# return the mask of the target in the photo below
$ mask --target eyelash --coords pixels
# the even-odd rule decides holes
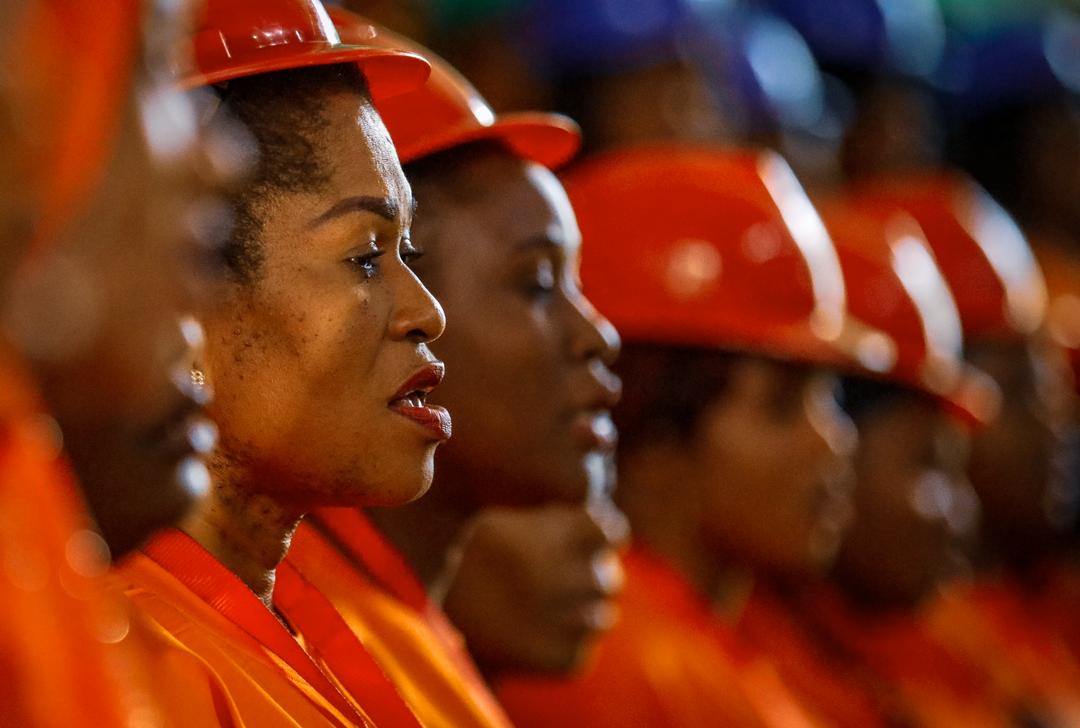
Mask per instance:
[[[386,251],[379,249],[363,255],[351,257],[347,261],[359,269],[366,280],[371,280],[378,277],[380,270],[377,259],[385,255]],[[423,257],[424,251],[413,249],[402,251],[399,257],[405,265],[410,266]]]
[[[376,278],[379,274],[379,268],[377,260],[385,254],[385,250],[376,250],[366,254],[349,258],[348,262],[358,268],[365,279],[370,280]]]
[[[401,259],[405,265],[410,267],[421,259],[424,255],[425,251],[415,248],[409,247],[400,254]]]

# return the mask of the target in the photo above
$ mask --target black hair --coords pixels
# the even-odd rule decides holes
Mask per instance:
[[[627,343],[623,347],[614,371],[622,378],[624,388],[622,400],[614,412],[614,419],[620,433],[620,454],[630,454],[648,443],[667,442],[682,442],[692,438],[706,409],[727,392],[734,364],[746,355],[696,347]]]
[[[913,390],[906,386],[886,381],[857,376],[843,376],[840,381],[840,405],[847,415],[857,424],[900,401],[909,399],[915,394]]]
[[[244,124],[256,143],[258,156],[253,175],[229,197],[234,215],[233,228],[223,252],[226,265],[237,280],[246,281],[256,276],[262,261],[262,252],[258,242],[262,230],[261,201],[270,195],[282,192],[305,192],[318,190],[329,181],[332,160],[319,150],[318,137],[329,125],[323,104],[329,95],[342,92],[360,94],[365,100],[371,100],[366,81],[356,64],[336,64],[273,72],[237,79],[215,89],[221,100],[221,110]]]
[[[481,193],[481,189],[471,182],[471,178],[464,173],[470,164],[487,156],[498,155],[517,156],[498,140],[479,140],[437,151],[412,161],[403,166],[406,177],[414,189],[421,189],[436,182],[452,199],[463,200],[470,199]]]

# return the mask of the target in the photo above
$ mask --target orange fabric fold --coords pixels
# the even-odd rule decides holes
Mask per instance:
[[[423,587],[403,558],[374,528],[370,521],[357,509],[323,509],[312,516],[297,530],[287,561],[327,597],[395,685],[420,720],[427,728],[509,728],[509,721],[490,692],[465,649],[460,636],[437,607],[427,597]]]
[[[930,615],[933,605],[917,610],[870,614],[857,611],[831,584],[806,592],[799,603],[804,615],[815,623],[823,638],[880,687],[879,696],[887,698],[886,713],[903,718],[909,723],[930,728],[1003,728],[1023,723],[1032,716],[1031,706],[1018,699],[1001,693],[984,667],[947,643],[939,622]],[[959,624],[948,629],[967,630],[967,625]]]
[[[625,556],[626,584],[621,600],[621,621],[601,641],[591,664],[580,678],[568,680],[510,679],[500,682],[497,693],[515,724],[523,728],[558,725],[603,728],[653,727],[662,728],[687,728],[725,726],[768,728],[796,728],[826,725],[795,698],[769,658],[743,644],[730,626],[719,617],[674,568],[636,546]]]
[[[885,728],[902,722],[887,719],[884,712],[890,701],[879,696],[888,689],[875,684],[874,680],[815,638],[812,627],[787,603],[762,584],[758,584],[740,618],[738,628],[740,635],[771,658],[781,671],[786,683],[804,704],[809,705],[831,725],[837,728]]]
[[[142,628],[164,642],[172,642],[174,656],[193,655],[210,667],[227,698],[212,705],[216,712],[204,716],[207,725],[233,725],[372,726],[416,728],[417,723],[398,698],[385,696],[394,689],[384,677],[372,676],[365,667],[370,659],[330,605],[288,565],[278,573],[275,607],[297,634],[296,638],[257,598],[252,591],[192,539],[178,530],[168,530],[155,537],[141,552],[129,557],[115,573],[135,606]],[[387,710],[396,702],[404,713]],[[341,663],[355,660],[359,667]]]
[[[57,450],[56,437],[30,388],[12,363],[0,361],[0,608],[0,725],[68,726],[77,724],[122,725],[134,697],[126,694],[119,673],[125,627],[122,609],[108,600],[103,575],[108,564],[94,546],[100,542],[85,513],[70,472]]]
[[[981,665],[990,676],[997,691],[1008,699],[1027,705],[1035,715],[1051,725],[1080,725],[1080,662],[1068,646],[1063,635],[1055,630],[1054,623],[1043,619],[1038,607],[1038,597],[1029,594],[1025,586],[1006,576],[985,579],[967,588],[952,590],[936,602],[929,616],[936,633],[944,644],[974,664]],[[1075,621],[1080,615],[1074,613],[1071,618]]]

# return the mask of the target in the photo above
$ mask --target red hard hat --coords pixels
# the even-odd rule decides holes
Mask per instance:
[[[846,315],[844,282],[834,246],[814,208],[785,161],[774,153],[685,147],[654,147],[608,153],[584,162],[567,174],[564,181],[579,220],[583,238],[581,274],[587,296],[629,342],[695,346],[758,352],[789,359],[879,371],[892,367],[893,346],[886,336],[857,324]]]
[[[206,0],[203,14],[193,38],[196,72],[184,81],[190,87],[209,85],[258,74],[306,67],[354,62],[363,70],[373,99],[384,98],[414,89],[423,84],[429,72],[429,65],[423,57],[378,40],[380,32],[371,24],[358,18],[353,42],[348,44],[342,42],[321,0]]]
[[[1000,392],[990,377],[964,361],[962,328],[956,304],[917,222],[902,212],[888,219],[867,215],[850,199],[834,199],[818,206],[838,251],[847,291],[848,309],[852,316],[888,334],[896,345],[895,366],[880,378],[903,384],[926,393],[969,422],[983,424],[991,422],[999,410]]]
[[[364,40],[366,22],[354,14],[333,6],[330,13],[342,39],[348,42],[364,42],[383,47],[408,49],[428,59],[431,64],[431,76],[423,87],[412,92],[381,101],[377,107],[395,145],[401,162],[405,164],[430,154],[475,141],[490,140],[501,142],[517,155],[551,168],[560,166],[574,156],[580,147],[581,134],[577,123],[564,116],[550,113],[524,112],[496,115],[476,89],[446,61],[414,42],[380,28],[375,39]]]
[[[965,335],[970,338],[984,337],[1013,338],[1030,334],[1042,324],[1045,315],[1047,295],[1044,280],[1027,241],[1011,217],[975,182],[956,172],[881,179],[861,184],[851,192],[861,209],[880,218],[889,218],[898,211],[906,212],[919,224],[956,301]]]

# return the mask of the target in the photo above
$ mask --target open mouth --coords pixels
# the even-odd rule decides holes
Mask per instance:
[[[403,405],[407,407],[421,408],[426,406],[426,398],[431,389],[416,389],[392,401],[390,405]]]
[[[444,376],[445,366],[440,362],[431,362],[420,368],[398,391],[388,405],[391,410],[419,425],[438,441],[443,441],[450,437],[452,427],[450,415],[444,408],[427,404],[427,397],[441,382]]]

